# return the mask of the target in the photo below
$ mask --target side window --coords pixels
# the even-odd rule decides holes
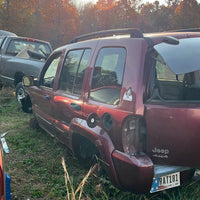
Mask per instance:
[[[79,50],[75,50],[69,51],[65,59],[62,69],[60,79],[59,89],[64,91],[68,93],[79,95],[81,94],[82,87],[85,71],[90,56],[91,50],[89,49],[83,49]]]
[[[42,84],[40,84],[46,87],[52,88],[53,86],[54,80],[58,66],[60,61],[61,55],[61,53],[58,53],[54,55],[49,59],[51,59],[49,64],[47,68],[45,73],[44,74],[42,80]]]
[[[11,40],[9,44],[6,52],[7,54],[15,56],[20,52],[21,48],[19,48],[18,42],[14,40]]]
[[[113,105],[117,105],[119,102],[120,94],[122,85],[124,68],[126,59],[126,51],[124,48],[120,48],[116,47],[116,48],[111,47],[109,48],[105,48],[101,49],[98,55],[93,74],[92,83],[90,94],[90,98],[93,100],[104,103]]]

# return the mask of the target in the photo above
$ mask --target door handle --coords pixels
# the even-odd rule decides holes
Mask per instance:
[[[52,98],[48,95],[43,95],[43,98],[47,100],[50,100]]]
[[[73,103],[69,103],[71,104],[69,105],[71,109],[78,111],[82,110],[81,109],[81,106],[77,104]]]

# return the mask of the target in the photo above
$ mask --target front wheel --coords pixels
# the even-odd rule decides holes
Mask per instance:
[[[20,101],[25,98],[25,91],[23,86],[21,82],[19,82],[16,87],[16,98],[18,102],[22,102]]]
[[[26,96],[25,90],[21,82],[19,82],[16,87],[16,98],[18,102],[21,102],[22,106],[22,110],[27,113],[31,113],[32,111],[32,104],[29,96],[27,94]]]

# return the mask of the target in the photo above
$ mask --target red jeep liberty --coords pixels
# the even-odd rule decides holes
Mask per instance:
[[[33,114],[40,127],[68,146],[70,150],[84,158],[91,156],[97,152],[102,163],[112,183],[118,188],[139,193],[154,192],[178,186],[184,181],[192,177],[195,169],[200,167],[200,33],[195,30],[186,31],[145,34],[136,29],[118,29],[114,30],[102,31],[80,36],[72,40],[71,44],[56,49],[48,59],[37,80],[29,76],[24,77],[23,82],[26,88],[27,98],[31,98]]]

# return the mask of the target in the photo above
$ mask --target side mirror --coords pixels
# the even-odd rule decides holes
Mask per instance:
[[[35,81],[33,76],[24,76],[22,80],[22,84],[26,87],[28,87],[33,86]]]

